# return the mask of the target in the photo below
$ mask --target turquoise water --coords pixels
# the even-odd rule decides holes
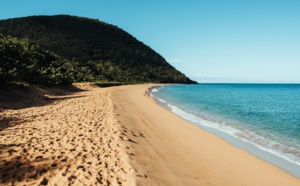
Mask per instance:
[[[265,151],[281,158],[297,166],[300,174],[300,85],[296,84],[201,84],[197,85],[178,85],[152,88],[152,96],[175,113],[199,126],[210,128],[216,130],[253,145],[261,150]]]

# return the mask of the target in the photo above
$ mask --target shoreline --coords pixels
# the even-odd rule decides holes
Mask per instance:
[[[143,90],[157,85],[134,85],[134,87],[126,87],[117,94],[118,106],[119,120],[130,125],[128,127],[139,132],[145,133],[145,138],[133,138],[132,141],[137,142],[131,144],[135,155],[130,162],[137,172],[137,175],[147,175],[147,179],[143,176],[137,176],[137,184],[148,185],[158,184],[163,185],[299,185],[300,179],[269,163],[231,144],[220,137],[205,130],[187,121],[158,104],[152,98],[148,99],[142,95]]]
[[[209,132],[223,139],[233,145],[244,150],[257,157],[278,167],[292,175],[300,179],[300,166],[297,164],[286,159],[285,158],[273,153],[268,151],[268,149],[263,149],[250,141],[248,141],[244,140],[218,129],[204,125],[199,121],[189,119],[185,114],[175,113],[177,112],[172,111],[172,108],[167,105],[164,101],[154,96],[153,97],[156,101],[157,104],[165,108],[169,111],[179,116],[190,123],[191,123],[199,127],[204,130]],[[164,85],[162,86],[154,86],[150,88],[150,90],[157,89],[155,88],[163,87]],[[205,118],[200,118],[205,121]]]
[[[213,185],[217,186],[248,185],[281,185],[295,186],[300,184],[300,180],[277,167],[260,159],[245,151],[187,121],[156,103],[154,99],[143,95],[145,89],[155,86],[157,84],[129,85],[106,88],[101,88],[88,84],[75,84],[76,91],[70,92],[70,89],[52,89],[48,92],[40,89],[37,98],[35,93],[36,89],[32,90],[31,99],[39,102],[25,106],[28,102],[11,102],[16,109],[2,109],[0,113],[0,145],[0,185],[69,185],[162,185]],[[0,100],[0,107],[5,103]],[[24,97],[28,96],[25,91]]]
[[[300,166],[281,157],[266,150],[260,148],[254,144],[253,144],[248,141],[243,141],[243,140],[236,137],[223,132],[216,129],[211,128],[194,123],[194,124],[211,133],[219,137],[228,142],[232,145],[236,147],[246,151],[254,156],[258,157],[258,158],[275,166],[281,169],[291,175],[299,179],[300,179],[300,174],[299,170]],[[189,121],[192,123],[194,122]]]

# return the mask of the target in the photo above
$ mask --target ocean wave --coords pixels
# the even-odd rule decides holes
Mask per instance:
[[[153,87],[149,90],[154,93],[158,93],[163,87],[164,86],[156,86],[154,87]]]
[[[189,112],[162,99],[157,97],[154,98],[174,113],[191,122],[201,127],[202,126],[214,129],[230,135],[231,136],[241,140],[247,143],[249,143],[255,146],[261,150],[265,151],[282,158],[292,163],[296,164],[300,166],[300,151],[297,147],[289,146],[285,145],[287,144],[282,144],[274,140],[272,136],[266,137],[260,135],[248,129],[228,123],[221,121],[212,120],[194,113]]]

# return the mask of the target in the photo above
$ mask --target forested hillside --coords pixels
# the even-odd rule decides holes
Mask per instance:
[[[56,55],[49,51],[46,51],[41,48],[27,39],[20,39],[8,37],[7,38],[0,34],[0,85],[11,83],[26,83],[43,84],[57,84],[70,83],[74,81],[74,69],[71,63],[64,59]]]
[[[7,53],[7,43],[11,47],[15,44],[19,46],[15,52],[29,52],[24,42],[26,41],[39,48],[37,53],[53,55],[53,60],[46,58],[46,62],[39,62],[45,64],[50,65],[51,63],[60,64],[62,75],[55,75],[58,79],[63,78],[70,78],[67,80],[65,79],[54,81],[55,83],[89,81],[111,81],[131,83],[151,82],[164,83],[196,83],[167,63],[165,59],[149,47],[145,45],[129,34],[117,27],[97,20],[65,15],[60,15],[56,16],[34,16],[4,20],[0,20],[0,32],[5,36],[20,38],[20,40],[2,37],[4,43],[1,47],[5,46],[5,50],[0,48],[2,56],[12,55]],[[3,64],[14,64],[6,58],[8,57],[0,57],[0,68],[3,68]],[[24,56],[21,53],[17,55],[23,60],[15,59],[24,66],[23,61]],[[35,58],[36,56],[29,55],[28,60]],[[7,75],[0,70],[1,76]],[[26,76],[35,76],[35,73]],[[40,69],[35,69],[35,71],[43,71]],[[32,83],[45,83],[35,81]],[[38,64],[33,68],[39,68]],[[24,49],[20,51],[20,47]],[[51,79],[50,83],[54,83]],[[27,40],[21,38],[28,38]]]

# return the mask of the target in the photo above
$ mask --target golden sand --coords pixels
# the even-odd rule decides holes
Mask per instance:
[[[216,136],[207,132],[175,115],[164,108],[156,104],[154,100],[143,95],[144,90],[153,85],[134,85],[106,88],[101,88],[80,84],[76,87],[86,90],[66,96],[48,96],[58,100],[48,104],[19,109],[2,109],[0,115],[0,185],[173,185],[245,185],[300,186],[300,180],[272,165],[263,161],[241,149],[235,147]]]

